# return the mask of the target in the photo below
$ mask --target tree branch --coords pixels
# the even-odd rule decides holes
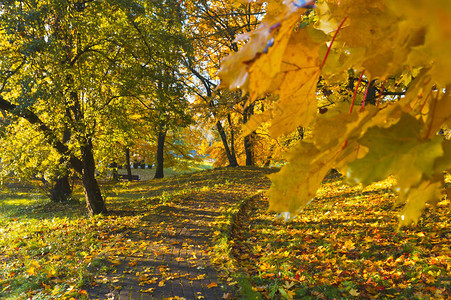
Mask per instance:
[[[38,126],[38,130],[44,134],[45,138],[49,145],[53,147],[60,155],[68,157],[72,167],[78,173],[82,174],[82,161],[78,158],[73,155],[67,146],[59,140],[55,134],[35,113],[28,109],[20,107],[5,100],[0,95],[0,109],[7,111],[16,116],[21,117],[28,121],[31,124]]]

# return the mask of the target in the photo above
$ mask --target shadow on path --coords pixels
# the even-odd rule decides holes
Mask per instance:
[[[172,201],[144,214],[134,228],[130,227],[108,252],[103,255],[105,264],[111,267],[104,275],[98,275],[95,280],[95,285],[88,289],[89,299],[117,299],[121,300],[168,299],[223,299],[233,296],[233,289],[221,280],[218,273],[212,264],[209,253],[212,245],[211,241],[215,223],[224,210],[236,205],[240,200],[256,192],[256,188],[268,187],[268,180],[261,176],[252,189],[246,184],[235,183],[175,197]]]

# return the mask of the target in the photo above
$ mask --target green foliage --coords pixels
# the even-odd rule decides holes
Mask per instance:
[[[155,136],[163,127],[175,132],[191,123],[185,95],[185,89],[180,80],[179,69],[181,60],[189,47],[181,34],[184,15],[178,1],[165,1],[165,5],[150,1],[69,2],[40,0],[36,1],[11,1],[3,3],[0,21],[2,62],[0,66],[0,94],[5,121],[1,136],[3,173],[16,175],[22,178],[39,178],[48,182],[68,172],[69,167],[81,174],[81,166],[88,152],[93,152],[101,173],[109,163],[122,161],[124,148],[136,145],[137,152],[149,156],[149,150],[155,143]],[[21,116],[33,125],[19,120]]]

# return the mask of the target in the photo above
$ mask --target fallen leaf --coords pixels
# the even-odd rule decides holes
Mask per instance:
[[[218,283],[211,282],[213,283],[208,284],[207,287],[208,288],[210,289],[211,288],[219,286],[216,284]]]

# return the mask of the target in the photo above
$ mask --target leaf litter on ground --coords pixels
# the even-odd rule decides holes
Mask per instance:
[[[451,268],[449,244],[449,200],[442,201],[435,210],[428,208],[418,226],[396,230],[398,210],[393,210],[394,196],[390,189],[393,182],[388,180],[372,185],[364,190],[344,186],[339,179],[325,181],[315,200],[299,217],[287,223],[275,218],[275,214],[267,213],[267,200],[260,196],[253,197],[240,211],[229,243],[240,268],[251,277],[252,291],[257,291],[265,297],[275,299],[392,298],[445,299],[449,297]],[[18,190],[1,194],[2,208],[0,222],[1,238],[0,243],[0,297],[8,299],[35,299],[49,297],[64,299],[87,299],[86,288],[110,279],[104,274],[115,272],[119,265],[126,264],[127,271],[139,277],[145,293],[150,293],[154,290],[149,285],[163,285],[168,281],[189,275],[165,269],[138,271],[137,266],[148,243],[161,243],[160,233],[176,234],[169,223],[160,224],[162,230],[154,236],[143,236],[140,241],[127,240],[123,235],[125,231],[140,235],[141,219],[152,211],[176,207],[182,198],[189,197],[200,200],[212,191],[223,190],[249,195],[268,187],[268,181],[261,176],[269,170],[239,168],[218,170],[178,176],[157,181],[126,183],[103,183],[103,189],[111,215],[89,219],[82,204],[63,205],[51,203],[29,192],[25,194]],[[231,207],[222,207],[224,215],[217,218],[207,236],[218,240],[222,238],[222,229],[216,226],[226,222],[226,215],[232,213]],[[226,270],[230,267],[224,261],[224,255],[216,246],[203,251],[221,253],[218,266]],[[222,280],[231,286],[241,285],[225,271]],[[121,278],[118,276],[109,282],[112,288],[121,289]],[[189,265],[202,270],[193,257],[188,257]],[[182,247],[189,250],[194,248],[192,241],[186,241]],[[124,261],[124,256],[134,258]]]
[[[253,289],[259,292],[267,299],[381,299],[449,299],[451,287],[450,215],[449,200],[445,196],[435,209],[428,207],[416,227],[405,227],[397,230],[399,208],[394,208],[395,197],[391,190],[393,179],[388,179],[371,185],[363,190],[358,187],[351,188],[342,184],[342,178],[326,179],[313,202],[293,220],[285,222],[272,213],[267,211],[268,205],[266,198],[259,196],[255,197],[240,210],[231,239],[233,257],[236,259],[238,267],[250,276]]]
[[[0,193],[0,232],[2,237],[0,241],[0,299],[37,299],[46,298],[69,299],[88,299],[87,289],[110,279],[105,275],[113,273],[124,262],[127,266],[127,272],[137,273],[137,265],[149,243],[162,243],[161,234],[175,234],[174,227],[166,222],[159,225],[162,229],[154,236],[142,236],[140,220],[150,213],[163,209],[177,207],[181,198],[192,197],[192,201],[198,201],[213,191],[226,190],[235,193],[244,193],[267,187],[268,180],[261,181],[265,172],[257,168],[241,169],[229,168],[176,176],[159,180],[135,182],[101,182],[102,190],[110,212],[108,216],[98,216],[90,219],[82,202],[75,201],[70,204],[56,204],[50,202],[30,189],[21,187],[5,189]],[[143,270],[138,275],[143,285],[153,283],[164,285],[166,281],[189,276],[161,268],[157,275],[151,270]],[[115,276],[109,283],[113,289],[121,289],[121,276]],[[125,232],[141,236],[139,242],[126,239]],[[202,266],[197,266],[195,254],[187,259],[190,265],[201,270]],[[192,251],[194,247],[193,242],[187,240],[183,248]],[[76,197],[82,198],[80,186],[76,186]],[[147,287],[142,289],[146,294],[152,292],[152,288]],[[124,257],[133,257],[133,260],[124,261]],[[193,221],[188,218],[182,221],[186,223]],[[211,282],[210,289],[216,284]],[[213,232],[204,234],[210,236]],[[194,279],[200,280],[201,276]]]

